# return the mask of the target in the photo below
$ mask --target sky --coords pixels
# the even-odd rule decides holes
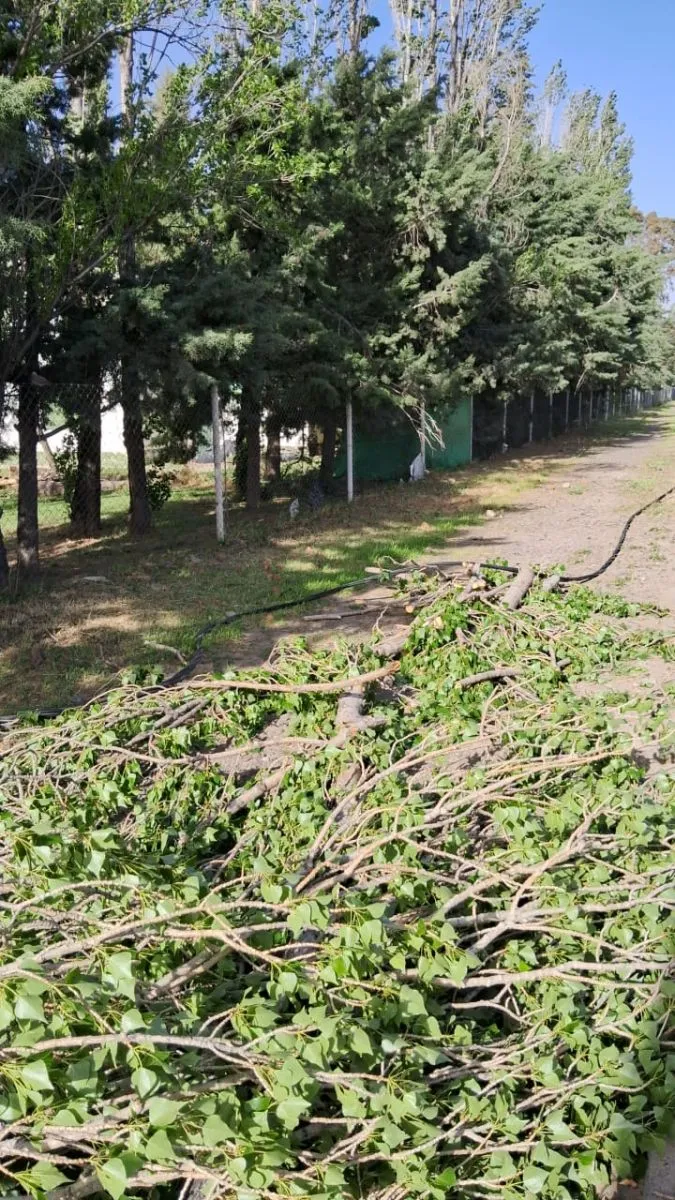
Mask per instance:
[[[591,88],[604,96],[615,90],[618,96],[620,116],[634,142],[633,191],[635,202],[642,211],[675,217],[675,0],[541,0],[541,13],[529,39],[537,87],[542,85],[551,67],[560,59],[566,72],[570,91]],[[382,25],[369,43],[375,51],[392,36],[388,0],[370,0],[369,10],[377,15]],[[119,87],[115,71],[114,94]],[[182,61],[180,53],[173,61]]]
[[[551,66],[560,58],[567,73],[570,88],[575,91],[589,86],[604,95],[611,91],[617,91],[620,114],[635,145],[633,194],[636,203],[644,211],[675,217],[675,0],[549,0],[545,0],[537,26],[531,36],[530,46],[538,81],[542,82]]]

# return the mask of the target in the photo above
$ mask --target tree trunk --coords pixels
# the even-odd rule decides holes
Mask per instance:
[[[0,594],[7,591],[9,588],[10,576],[9,563],[1,527],[0,528]],[[0,520],[2,516],[2,509],[0,509]]]
[[[126,392],[123,384],[123,433],[128,463],[128,475],[130,499],[129,520],[130,530],[133,534],[142,535],[148,532],[151,526],[151,510],[148,496],[143,431],[142,413],[137,383],[132,383]],[[136,371],[131,371],[132,378],[136,379]]]
[[[244,499],[246,494],[247,464],[248,455],[247,446],[246,421],[244,409],[240,407],[235,440],[234,471],[235,492],[238,499]]]
[[[38,483],[37,460],[39,403],[36,391],[28,384],[21,384],[19,390],[18,421],[19,454],[17,545],[17,568],[19,577],[35,575],[39,569],[38,498]]]
[[[246,508],[253,511],[259,507],[261,495],[261,451],[260,428],[260,416],[257,406],[248,404],[246,408],[246,441],[247,445],[246,482]]]
[[[151,528],[151,514],[147,486],[142,411],[140,397],[140,380],[134,363],[132,351],[122,354],[121,369],[121,401],[123,412],[123,430],[128,462],[128,475],[130,499],[129,528],[133,534],[145,534]],[[120,85],[122,112],[126,138],[134,138],[134,115],[132,106],[134,45],[132,34],[125,38],[120,54]],[[133,231],[127,230],[122,237],[119,260],[120,283],[124,286],[133,286],[136,275],[136,249]]]
[[[0,593],[6,591],[9,586],[9,564],[1,526],[0,524]],[[0,380],[0,425],[3,421],[5,416],[5,398],[4,383]],[[2,508],[0,508],[0,523],[2,518]]]
[[[320,481],[323,487],[328,487],[333,480],[336,444],[336,421],[334,413],[326,417],[323,426],[323,434],[321,450]]]
[[[89,537],[98,535],[101,528],[101,418],[100,393],[92,390],[80,412],[77,434],[77,471],[73,496],[71,504],[71,516],[74,533],[78,536]]]
[[[279,416],[273,413],[267,417],[265,428],[266,436],[265,465],[265,478],[271,481],[278,482],[281,476],[281,420]]]
[[[319,427],[314,424],[309,424],[308,429],[307,445],[308,455],[313,458],[318,456],[320,451],[320,446]]]

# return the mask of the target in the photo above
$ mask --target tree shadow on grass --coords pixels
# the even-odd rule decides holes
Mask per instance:
[[[45,707],[86,698],[128,665],[159,663],[172,670],[191,653],[198,629],[229,611],[304,598],[362,575],[373,564],[405,561],[445,545],[455,530],[479,520],[478,513],[462,510],[461,502],[429,510],[429,496],[407,492],[402,500],[394,489],[381,489],[376,500],[351,506],[338,502],[292,523],[282,505],[257,517],[238,510],[231,514],[227,543],[219,547],[213,533],[213,502],[205,496],[179,496],[167,506],[151,536],[139,541],[127,536],[122,516],[108,519],[101,537],[80,544],[66,539],[66,529],[50,529],[43,539],[43,571],[40,581],[0,606],[1,709]],[[228,640],[242,629],[225,629],[220,639]]]
[[[292,522],[284,498],[266,504],[256,513],[246,513],[240,505],[230,508],[225,546],[215,541],[214,503],[208,487],[191,487],[177,494],[158,515],[153,533],[141,540],[131,538],[126,530],[125,495],[106,496],[107,511],[101,536],[81,543],[70,539],[62,501],[43,501],[42,578],[18,597],[0,602],[0,709],[46,707],[88,697],[127,667],[159,663],[171,671],[192,652],[196,632],[206,623],[230,611],[304,598],[362,575],[369,566],[411,560],[442,548],[466,527],[479,523],[485,511],[484,488],[505,476],[505,498],[496,505],[502,513],[519,511],[515,496],[574,458],[610,444],[661,437],[669,424],[664,413],[636,418],[617,440],[609,428],[605,438],[569,439],[532,447],[527,454],[501,457],[453,473],[434,473],[418,485],[380,484],[364,488],[353,505],[334,498],[315,514],[303,508],[299,519]],[[226,662],[236,639],[243,639],[240,622],[216,634],[208,643],[216,661]],[[500,538],[481,538],[491,557],[498,555]],[[283,628],[306,632],[300,620]]]

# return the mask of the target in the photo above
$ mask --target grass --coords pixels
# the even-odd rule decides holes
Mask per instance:
[[[254,515],[237,506],[229,510],[227,543],[220,547],[215,540],[211,479],[208,471],[183,475],[172,499],[158,515],[153,533],[143,540],[130,539],[126,527],[127,493],[123,490],[102,495],[103,529],[100,537],[79,543],[69,538],[66,506],[59,498],[40,501],[42,573],[40,581],[13,598],[0,601],[0,712],[63,703],[91,695],[124,668],[135,664],[177,666],[176,656],[158,646],[190,654],[198,628],[227,612],[302,597],[360,576],[369,565],[412,559],[442,548],[461,528],[480,522],[486,511],[514,508],[523,494],[547,479],[599,439],[595,435],[562,439],[513,457],[475,464],[453,474],[435,473],[416,486],[380,485],[364,492],[353,506],[334,499],[314,515],[304,512],[291,523],[286,500],[267,503]],[[237,656],[241,624],[213,634],[208,646],[222,662]],[[4,488],[3,526],[11,555],[16,502],[11,490]],[[610,438],[641,431],[641,417],[603,431]]]

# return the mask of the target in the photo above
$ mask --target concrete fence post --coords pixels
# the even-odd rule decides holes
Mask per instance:
[[[216,533],[218,542],[222,543],[225,539],[224,484],[224,455],[221,406],[219,390],[217,384],[213,383],[211,387],[211,406],[215,496]]]
[[[347,498],[349,502],[353,502],[354,498],[354,472],[353,449],[353,411],[352,400],[346,401],[346,446],[347,468]]]

